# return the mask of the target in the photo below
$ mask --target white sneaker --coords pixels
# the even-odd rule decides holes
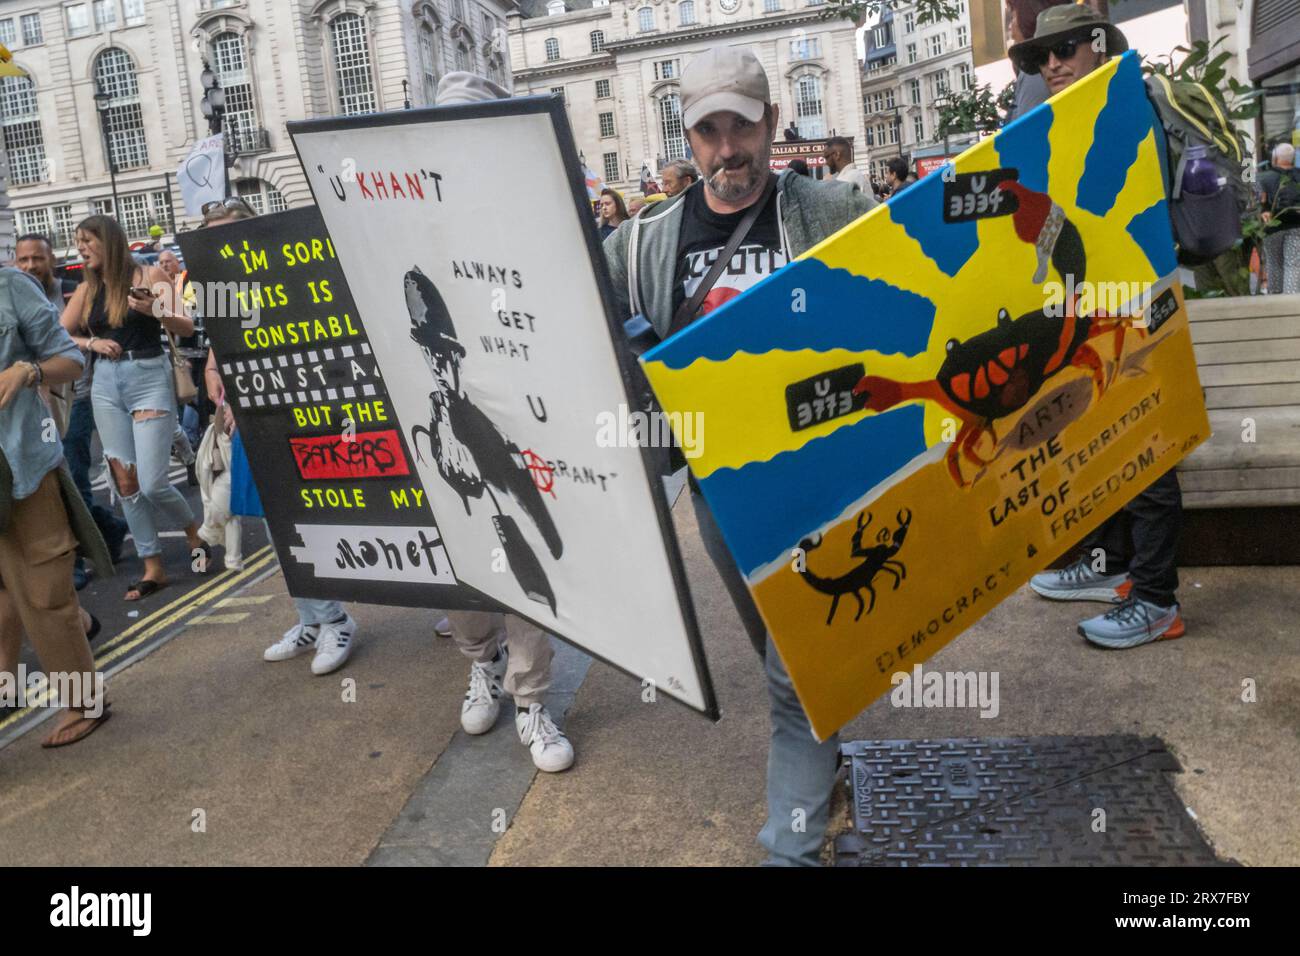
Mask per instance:
[[[434,624],[434,632],[437,637],[450,638],[452,635],[451,625],[448,617],[444,616]]]
[[[517,712],[515,718],[516,726],[521,742],[528,746],[535,766],[545,772],[561,772],[571,767],[574,761],[574,750],[567,737],[555,724],[544,706],[534,702],[526,712]]]
[[[322,624],[319,629],[318,649],[311,666],[313,674],[324,675],[336,670],[344,664],[350,656],[357,627],[356,623],[349,615],[345,615],[345,619],[341,622]]]
[[[281,661],[291,659],[316,648],[318,635],[318,625],[306,625],[299,623],[284,633],[283,637],[264,651],[264,660],[269,661]]]
[[[498,659],[494,662],[472,662],[469,685],[462,707],[461,724],[466,733],[473,735],[484,734],[494,727],[499,714],[499,699],[502,693],[502,681],[506,670],[507,658],[507,649],[503,645],[499,647]]]

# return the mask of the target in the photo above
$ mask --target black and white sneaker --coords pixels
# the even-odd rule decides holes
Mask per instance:
[[[311,664],[311,669],[314,675],[324,675],[332,672],[343,666],[352,653],[357,627],[356,621],[346,614],[342,620],[320,625],[317,652]]]
[[[461,723],[466,733],[476,736],[485,733],[494,727],[499,714],[499,699],[503,691],[502,684],[507,662],[507,650],[503,645],[494,660],[487,662],[472,662],[468,689],[462,706]]]
[[[539,770],[550,773],[561,772],[571,767],[575,758],[574,750],[566,735],[558,727],[542,704],[532,703],[527,710],[518,709],[515,718],[516,728],[522,743],[528,747],[534,764]]]
[[[315,650],[319,633],[319,626],[299,623],[284,633],[281,639],[266,649],[263,656],[266,661],[281,661],[290,659]]]

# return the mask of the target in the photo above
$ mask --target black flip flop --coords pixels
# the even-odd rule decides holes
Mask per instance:
[[[133,603],[141,600],[166,587],[167,583],[162,583],[149,579],[142,579],[142,580],[131,584],[128,588],[128,592],[135,591],[139,594],[136,599],[124,598],[124,600]]]
[[[86,634],[87,642],[93,641],[98,636],[102,629],[102,623],[93,613],[87,612],[91,619],[91,625],[89,630]]]
[[[69,739],[56,743],[44,741],[40,744],[43,749],[52,749],[71,745],[87,737],[105,723],[111,715],[106,706],[100,716],[96,718],[82,716],[83,725],[75,735]]]

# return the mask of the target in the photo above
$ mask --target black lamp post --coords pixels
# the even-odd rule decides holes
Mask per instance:
[[[114,218],[118,215],[119,205],[116,178],[116,165],[112,149],[110,131],[108,125],[108,119],[112,96],[97,83],[94,96],[95,106],[100,118],[100,124],[110,176]]]
[[[226,93],[220,86],[216,75],[206,62],[199,78],[204,92],[200,105],[201,112],[208,122],[210,132],[213,136],[222,131],[226,106]],[[229,166],[234,144],[227,142],[223,148],[224,196],[230,196]]]
[[[215,135],[221,131],[225,109],[225,92],[220,86],[217,76],[211,68],[205,63],[200,79],[204,94],[200,105],[202,113],[207,120],[211,134]]]

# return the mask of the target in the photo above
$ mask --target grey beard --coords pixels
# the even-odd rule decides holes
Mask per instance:
[[[748,168],[749,178],[742,184],[732,184],[722,180],[721,175],[725,170],[721,168],[717,170],[709,177],[707,184],[711,192],[719,199],[725,202],[735,202],[751,194],[757,187],[761,180],[752,165]]]

